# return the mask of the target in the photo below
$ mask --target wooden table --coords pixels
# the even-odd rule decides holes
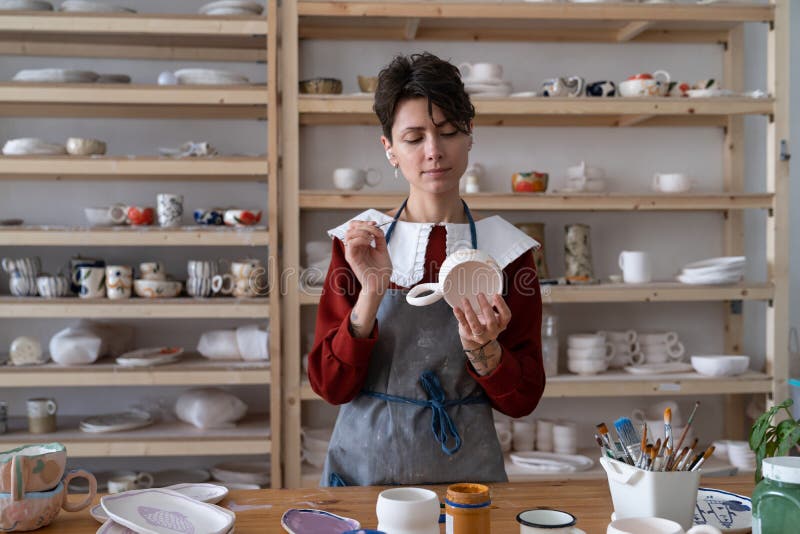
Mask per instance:
[[[279,518],[288,508],[318,508],[359,520],[364,528],[376,528],[375,503],[381,487],[355,487],[351,488],[325,488],[281,490],[233,491],[222,504],[237,513],[236,534],[260,533],[283,533]],[[519,530],[515,518],[520,511],[534,507],[551,507],[570,512],[578,518],[577,526],[590,534],[604,534],[610,519],[612,508],[607,482],[599,480],[573,481],[497,484],[492,486],[493,507],[492,514],[493,534],[516,534]],[[88,508],[78,513],[62,512],[50,526],[39,531],[43,533],[76,534],[94,533],[100,525],[89,515]],[[750,496],[754,488],[753,475],[749,474],[732,477],[703,479],[700,486],[717,488]],[[446,486],[431,487],[442,497]]]

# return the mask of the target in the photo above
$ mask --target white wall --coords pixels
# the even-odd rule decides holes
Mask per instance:
[[[455,61],[494,61],[502,64],[516,91],[533,89],[547,76],[579,74],[589,79],[620,79],[634,72],[665,69],[682,81],[721,76],[722,49],[713,45],[481,43],[317,41],[301,44],[301,77],[334,76],[343,79],[345,92],[356,91],[356,74],[373,74],[397,53],[428,50]],[[512,172],[532,169],[547,170],[557,185],[565,168],[584,159],[607,170],[611,187],[618,191],[645,191],[653,171],[688,171],[699,181],[699,190],[719,190],[722,185],[722,131],[710,128],[633,129],[579,128],[477,128],[472,158],[488,168],[483,190],[506,191]],[[548,261],[551,273],[560,272],[563,225],[574,221],[591,223],[596,274],[603,277],[616,271],[616,256],[621,249],[641,248],[654,254],[657,278],[669,278],[686,262],[722,253],[720,214],[544,213],[510,213],[512,221],[539,220],[547,223]],[[31,223],[82,224],[82,206],[114,202],[152,202],[156,193],[166,191],[184,193],[188,208],[220,204],[266,205],[265,187],[261,184],[161,182],[44,182],[19,180],[0,182],[0,217],[23,217]],[[207,140],[225,152],[260,153],[266,145],[265,124],[254,121],[91,120],[0,119],[0,139],[39,135],[58,142],[71,135],[106,138],[110,154],[154,154],[158,146],[175,146],[187,140]],[[557,306],[562,334],[598,328],[677,329],[690,352],[716,352],[723,349],[721,305],[684,304]],[[302,127],[301,179],[303,187],[330,188],[330,170],[340,166],[373,166],[384,171],[384,181],[377,189],[401,191],[405,186],[393,179],[378,141],[378,127]],[[115,261],[132,263],[151,258],[167,260],[169,272],[182,276],[186,259],[251,254],[247,248],[194,249],[66,248],[33,249],[0,247],[0,255],[40,254],[47,270],[54,271],[73,254],[96,255]],[[53,390],[3,390],[0,397],[12,401],[12,413],[21,414],[24,398],[42,393],[58,397],[64,414],[88,414],[102,402],[103,408],[120,409],[145,399],[174,397],[180,388],[60,388]],[[129,72],[136,82],[153,82],[160,71],[195,65],[181,62],[5,57],[0,62],[0,79],[9,79],[18,69],[49,66],[84,67],[103,72]],[[589,429],[600,420],[611,420],[648,400],[621,398],[596,400],[545,400],[537,411],[536,417],[568,416],[580,422],[585,446],[591,442]],[[236,321],[154,321],[134,320],[139,345],[180,343],[192,348],[201,330],[234,325]],[[746,170],[749,190],[761,190],[764,182],[764,118],[748,119]],[[12,319],[0,321],[0,347],[6,347],[18,335],[35,335],[45,344],[51,334],[72,321]],[[765,278],[763,238],[765,219],[762,213],[748,213],[746,246],[749,262],[748,279],[758,281]],[[760,25],[747,29],[747,89],[764,88],[765,31]],[[746,303],[745,352],[763,362],[763,304]],[[322,239],[324,230],[352,216],[353,212],[339,211],[303,215],[302,239]],[[80,463],[97,469],[112,466],[210,465],[214,460],[185,458],[177,460],[102,460]],[[703,440],[715,439],[721,431],[717,398],[703,398],[704,408],[698,416]],[[135,6],[142,11],[191,12],[204,2],[138,0]],[[317,403],[305,403],[304,418],[315,424],[331,421],[333,411]],[[201,63],[246,73],[255,81],[264,81],[263,65]],[[263,406],[267,393],[257,388],[236,388],[254,406]],[[800,250],[796,231],[792,236],[792,279],[797,281]],[[800,203],[799,165],[793,165],[792,205]],[[793,324],[800,324],[800,288],[793,282]],[[792,13],[794,50],[800,49],[800,9]],[[313,310],[304,310],[304,323],[309,332],[313,325]],[[796,133],[800,103],[795,95],[792,108]],[[800,94],[797,68],[793,73],[793,95]],[[0,292],[7,293],[6,276],[0,276]],[[792,212],[793,229],[800,224],[798,210]],[[694,399],[681,399],[686,412]]]

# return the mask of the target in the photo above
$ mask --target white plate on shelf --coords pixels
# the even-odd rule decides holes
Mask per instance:
[[[77,70],[54,68],[45,68],[41,69],[26,69],[18,71],[12,79],[12,81],[23,82],[34,82],[38,83],[42,82],[55,83],[93,83],[99,78],[99,74],[92,71]]]
[[[219,0],[204,5],[199,8],[198,12],[202,14],[211,14],[210,11],[222,9],[234,9],[242,11],[247,11],[251,14],[261,14],[264,9],[263,5],[253,1],[245,0]]]
[[[136,11],[130,8],[86,0],[65,0],[58,9],[63,12],[75,12],[98,13],[136,13]]]
[[[121,365],[131,367],[144,367],[176,362],[184,351],[183,347],[151,347],[136,350],[125,353],[119,356],[115,361]]]
[[[708,525],[716,527],[726,534],[739,534],[750,533],[752,526],[752,503],[750,498],[721,490],[708,488],[699,488],[694,518],[694,525]]]
[[[29,11],[53,11],[53,5],[49,2],[38,0],[0,0],[0,11],[10,10]]]
[[[693,285],[713,285],[734,284],[741,281],[743,277],[742,272],[736,272],[729,274],[716,274],[701,276],[695,276],[682,274],[677,276],[676,279],[681,283]]]
[[[162,488],[130,491],[101,497],[101,503],[106,512],[113,521],[142,534],[174,534],[178,532],[201,532],[209,534],[222,534],[228,532],[235,522],[235,514],[219,506],[203,503],[176,492]]]
[[[80,430],[90,433],[101,433],[131,430],[145,427],[153,424],[154,420],[150,414],[146,412],[137,410],[132,410],[127,412],[104,414],[89,417],[81,421],[79,426]]]
[[[545,472],[569,472],[584,471],[589,469],[595,464],[592,459],[582,455],[575,455],[552,453],[536,451],[527,451],[523,452],[512,452],[509,456],[512,462],[517,466],[536,471]]]
[[[658,363],[644,364],[636,366],[630,366],[624,367],[625,371],[631,374],[638,375],[647,375],[658,374],[677,373],[692,372],[693,368],[690,364],[682,362],[670,362],[666,363]]]
[[[702,98],[725,97],[737,96],[737,94],[731,90],[714,88],[708,88],[706,89],[695,89],[687,90],[686,95],[691,98]]]

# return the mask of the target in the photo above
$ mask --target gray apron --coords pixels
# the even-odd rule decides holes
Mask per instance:
[[[360,395],[341,407],[330,442],[321,482],[323,486],[414,484],[458,482],[507,482],[501,448],[494,428],[491,406],[481,387],[467,372],[467,363],[459,337],[457,322],[449,305],[443,299],[426,307],[413,307],[405,301],[407,290],[390,289],[384,296],[378,311],[379,337],[372,352],[366,381]],[[473,248],[476,244],[475,227],[468,209],[464,204],[471,228]],[[393,222],[386,235],[388,243],[394,226]],[[405,205],[405,201],[394,218],[396,222]]]

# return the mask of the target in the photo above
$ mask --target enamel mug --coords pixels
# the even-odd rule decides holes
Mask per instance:
[[[641,517],[633,518],[619,519],[611,522],[606,530],[607,534],[721,534],[721,530],[709,525],[698,525],[693,527],[686,531],[677,522],[662,518],[654,517]]]
[[[443,298],[451,307],[462,306],[462,298],[467,298],[476,312],[480,310],[477,297],[481,293],[485,294],[490,302],[493,295],[502,293],[503,285],[503,277],[502,270],[494,259],[488,254],[480,250],[464,248],[456,251],[446,258],[439,271],[439,282],[419,284],[411,289],[407,295],[406,299],[409,304],[416,306],[424,306],[432,304]],[[432,293],[422,296],[418,295],[427,292]]]

